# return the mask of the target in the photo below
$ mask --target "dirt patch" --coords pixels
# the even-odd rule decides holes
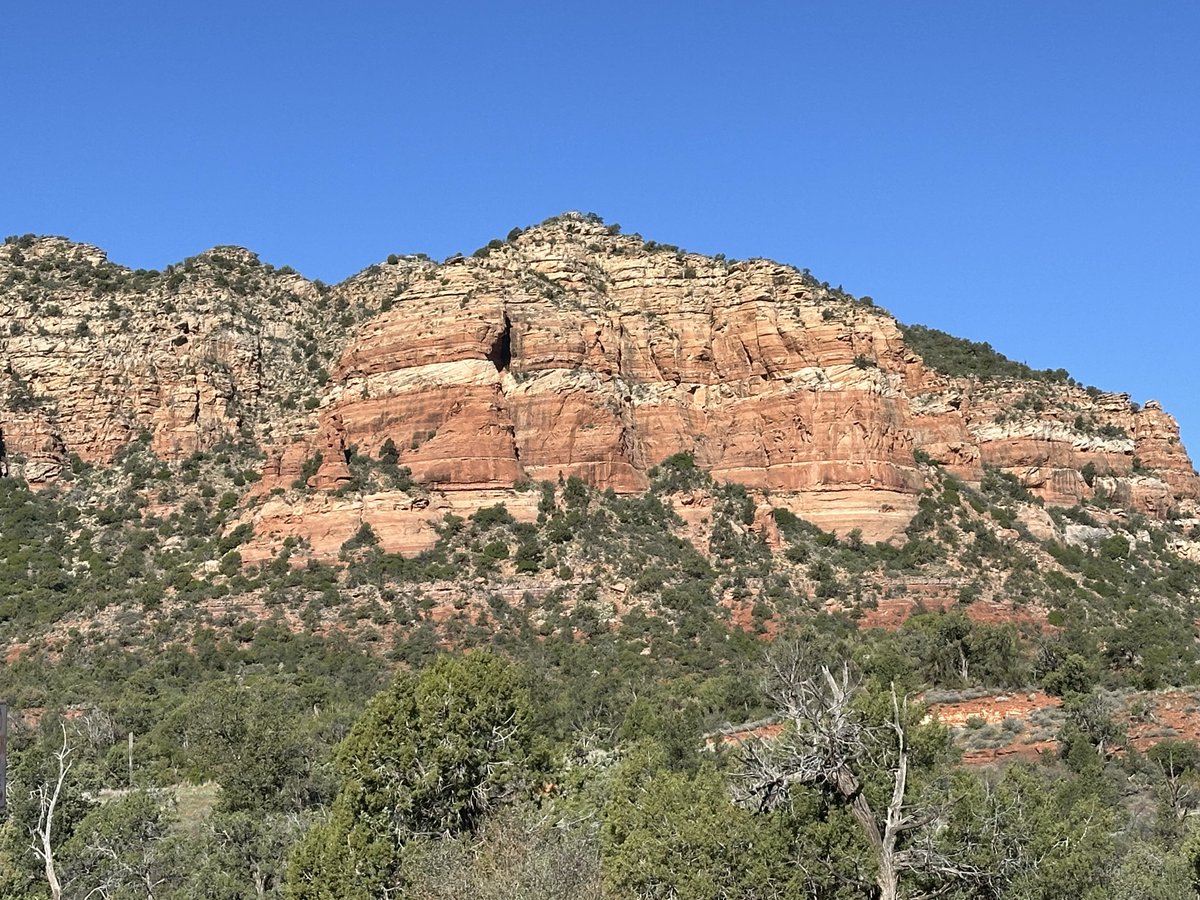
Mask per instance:
[[[1023,693],[987,695],[977,698],[945,703],[931,703],[929,710],[930,716],[950,727],[963,727],[971,720],[980,720],[988,724],[1002,724],[1007,718],[1027,719],[1036,711],[1048,708],[1061,706],[1061,700],[1039,691]]]
[[[930,716],[951,728],[955,742],[963,748],[963,762],[969,764],[986,764],[1010,758],[1036,758],[1040,753],[1058,753],[1057,732],[1065,721],[1061,700],[1039,691],[1024,693],[985,695],[956,701],[930,703]],[[1179,740],[1200,744],[1200,691],[1172,689],[1158,692],[1133,692],[1121,695],[1110,695],[1116,704],[1115,720],[1126,730],[1129,747],[1144,751],[1164,741]]]

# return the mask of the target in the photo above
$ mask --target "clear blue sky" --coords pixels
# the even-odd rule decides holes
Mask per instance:
[[[1038,367],[1065,367],[1084,382],[1160,400],[1180,418],[1200,457],[1200,398],[1193,384],[1200,303],[1200,2],[551,3],[69,2],[9,3],[0,18],[0,233],[54,233],[101,245],[122,264],[156,269],[218,243],[246,244],[269,261],[333,282],[393,252],[423,251],[440,258],[567,209],[591,210],[649,238],[733,257],[763,255],[795,264],[856,294],[869,294],[898,316],[980,340]]]

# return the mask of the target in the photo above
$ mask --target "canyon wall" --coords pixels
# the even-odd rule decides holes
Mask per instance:
[[[903,330],[887,312],[818,283],[806,273],[767,260],[734,261],[692,254],[620,234],[591,217],[568,214],[439,265],[417,257],[393,257],[332,288],[268,266],[243,249],[217,248],[161,273],[132,272],[110,263],[99,250],[57,239],[23,240],[0,249],[0,349],[7,377],[0,380],[0,463],[36,485],[54,482],[74,454],[83,462],[109,463],[130,440],[145,440],[166,461],[237,444],[262,456],[258,506],[245,513],[265,539],[307,535],[330,547],[370,520],[387,548],[411,551],[431,542],[434,519],[508,496],[522,483],[578,477],[600,489],[634,493],[647,487],[650,468],[683,451],[719,480],[737,481],[829,530],[860,529],[868,540],[894,538],[910,520],[925,482],[921,466],[938,462],[967,482],[978,482],[989,464],[1010,472],[1050,504],[1103,499],[1162,518],[1196,499],[1200,486],[1173,419],[1153,402],[1137,409],[1122,395],[1037,380],[946,377],[905,343]],[[410,472],[420,498],[366,496],[351,490],[353,453],[378,457],[386,445]]]

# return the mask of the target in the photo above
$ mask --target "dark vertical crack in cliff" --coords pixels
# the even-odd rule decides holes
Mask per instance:
[[[493,343],[486,357],[495,365],[497,372],[507,371],[510,366],[512,359],[511,322],[506,311],[503,320],[503,328]]]
[[[498,373],[503,373],[509,370],[512,362],[512,323],[506,309],[503,315],[502,328],[488,352],[487,357],[495,367]],[[521,470],[521,451],[516,438],[516,428],[514,423],[509,426],[510,436],[514,458],[519,470]],[[503,386],[500,391],[503,396]]]

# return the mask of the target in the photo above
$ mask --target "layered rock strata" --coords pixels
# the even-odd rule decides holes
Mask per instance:
[[[683,451],[719,480],[737,481],[825,528],[883,540],[899,535],[915,510],[927,457],[968,482],[979,482],[987,466],[999,466],[1052,505],[1102,499],[1156,516],[1168,516],[1200,496],[1200,485],[1173,419],[1154,402],[1136,409],[1126,396],[1031,380],[944,377],[908,347],[894,318],[868,301],[856,301],[792,268],[764,260],[736,262],[689,253],[616,233],[591,217],[569,214],[440,265],[415,257],[392,257],[331,289],[262,263],[244,249],[217,248],[161,273],[132,272],[109,263],[97,249],[56,239],[23,240],[0,249],[0,349],[7,377],[0,380],[0,463],[36,484],[53,481],[71,455],[103,464],[133,439],[143,439],[167,461],[236,441],[262,452],[261,506],[245,514],[265,536],[305,536],[327,551],[366,520],[389,548],[411,551],[433,542],[433,519],[496,502],[523,482],[579,477],[599,489],[640,492],[652,467]],[[410,472],[421,494],[364,495],[350,480],[354,452],[378,458],[385,451]]]
[[[443,267],[434,278],[416,280],[385,313],[363,326],[339,360],[321,412],[318,445],[326,462],[313,483],[334,488],[348,477],[344,452],[352,447],[375,456],[389,440],[417,481],[445,491],[496,489],[524,481],[579,477],[599,488],[631,493],[647,487],[647,470],[673,454],[686,451],[715,477],[776,493],[798,512],[828,527],[891,534],[908,519],[924,482],[915,466],[905,374],[912,361],[893,319],[863,305],[830,303],[796,271],[764,260],[733,264],[689,254],[644,251],[641,239],[609,235],[603,227],[574,217],[523,235],[481,260],[462,259]]]
[[[110,263],[100,249],[58,238],[25,238],[0,246],[0,438],[6,466],[19,459],[22,475],[36,486],[58,477],[71,454],[84,462],[107,463],[130,442],[145,439],[160,458],[176,461],[226,443],[271,444],[288,434],[312,432],[312,414],[303,408],[306,400],[313,405],[323,377],[323,362],[340,350],[350,327],[365,316],[379,299],[359,285],[389,280],[379,276],[348,281],[342,297],[288,270],[276,270],[242,248],[217,247],[161,272],[133,271]],[[394,289],[416,261],[386,267]]]

